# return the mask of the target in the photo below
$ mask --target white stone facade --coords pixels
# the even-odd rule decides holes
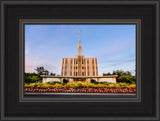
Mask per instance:
[[[63,83],[64,78],[66,80],[68,80],[68,82],[74,82],[78,80],[76,79],[82,79],[83,81],[81,82],[91,82],[91,80],[94,80],[98,82],[109,82],[116,83],[116,81],[117,75],[102,76],[94,76],[96,77],[92,76],[79,77],[69,76],[53,76],[41,75],[42,79],[42,82],[45,83],[49,82],[53,82],[57,81]]]

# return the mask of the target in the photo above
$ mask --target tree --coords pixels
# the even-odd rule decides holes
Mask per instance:
[[[111,75],[111,73],[109,72],[107,73],[103,73],[103,76]]]
[[[55,76],[57,74],[53,73],[50,73],[50,75]]]
[[[135,76],[127,75],[123,75],[118,78],[117,82],[121,82],[126,83],[135,84],[136,82],[136,77]]]
[[[24,79],[25,83],[29,83],[42,82],[42,79],[39,74],[33,73],[25,73],[24,75]]]
[[[131,72],[127,71],[123,74],[126,75],[132,76]]]
[[[44,67],[38,67],[34,70],[36,70],[38,74],[42,75],[42,74],[44,71]]]
[[[121,76],[124,75],[125,72],[122,70],[116,70],[115,72],[114,70],[112,74],[115,75]]]
[[[49,71],[47,70],[46,70],[42,72],[42,75],[49,75]]]
[[[41,79],[37,76],[32,76],[31,78],[32,82],[36,82],[40,80]]]
[[[131,73],[128,71],[124,72],[126,71],[120,70],[116,70],[115,72],[114,70],[112,74],[115,75],[121,76],[126,75],[130,75],[131,77]]]
[[[115,72],[114,70],[112,74],[114,75],[118,75],[117,80],[117,82],[132,83],[134,83],[135,85],[136,81],[136,77],[134,76],[132,76],[131,72],[127,71],[126,72],[122,70],[116,70]],[[106,76],[110,74],[109,71],[108,73],[104,73],[103,76]]]
[[[44,69],[43,65],[42,67],[38,67],[35,69],[39,75],[49,75],[49,71]]]
[[[31,81],[30,77],[26,76],[24,78],[25,83],[31,83]]]

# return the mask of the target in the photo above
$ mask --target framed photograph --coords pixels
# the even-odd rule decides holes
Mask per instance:
[[[136,51],[136,43],[140,51],[140,35],[135,33],[137,33],[140,31],[140,20],[120,20],[116,19],[111,20],[97,19],[85,19],[81,20],[75,19],[54,19],[46,20],[47,19],[40,20],[30,19],[23,20],[23,18],[20,22],[20,35],[24,32],[24,36],[20,36],[20,50],[20,57],[25,57],[20,59],[20,60],[26,68],[20,67],[21,72],[25,72],[25,74],[21,76],[19,80],[25,80],[19,82],[20,87],[20,91],[21,101],[26,101],[31,100],[30,96],[35,97],[37,101],[43,100],[52,101],[71,101],[71,100],[80,102],[81,101],[140,101],[140,70],[135,73],[136,63],[140,65],[140,58],[136,59],[136,52],[137,52],[137,58],[140,53],[140,52]],[[84,43],[86,43],[87,49],[84,53],[91,49],[89,56],[93,55],[92,56],[96,58],[86,58],[82,52],[83,41],[81,42],[82,37],[88,40]],[[73,34],[70,34],[70,39],[69,37],[69,33],[73,33],[77,31],[79,32],[77,37],[78,39],[77,51],[71,46],[76,45],[76,41],[72,41],[73,39]],[[71,58],[73,48],[76,52],[76,56]],[[50,43],[57,43],[56,48],[52,49],[54,45]],[[86,32],[84,37],[81,35],[81,31]],[[43,40],[40,42],[39,38],[45,38],[45,41]],[[115,46],[122,46],[119,50],[115,50],[118,48]],[[47,40],[50,44],[43,45]],[[108,69],[108,73],[102,73]],[[69,56],[69,58],[65,57],[64,59],[65,54]],[[106,37],[110,35],[115,35],[115,39],[114,36]],[[35,42],[31,40],[35,37]],[[43,49],[43,54],[39,49]],[[123,34],[127,34],[129,36],[124,36]],[[120,42],[119,38],[123,37]],[[66,54],[67,50],[70,54]],[[123,59],[125,55],[127,59]],[[136,77],[139,78],[137,82]],[[138,85],[136,90],[136,83]],[[79,30],[76,28],[82,28]],[[47,34],[41,34],[45,32]],[[94,38],[93,35],[97,35]],[[50,51],[53,54],[49,54]],[[107,60],[105,60],[107,56],[108,54]],[[53,65],[56,66],[53,69]],[[51,32],[53,34],[48,34]],[[100,39],[97,41],[98,37]],[[108,46],[106,49],[106,44]],[[68,47],[65,45],[68,44]],[[98,56],[98,59],[95,57]],[[67,41],[65,40],[69,38]],[[64,50],[66,51],[64,54]],[[36,50],[38,54],[36,54]],[[49,55],[53,55],[52,57]],[[51,68],[51,70],[47,70]],[[112,38],[114,41],[113,43]],[[122,62],[119,64],[117,63]]]
[[[1,4],[1,120],[159,120],[159,1],[68,1],[2,1]]]

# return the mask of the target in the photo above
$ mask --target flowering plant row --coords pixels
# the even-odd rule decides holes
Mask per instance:
[[[52,88],[56,89],[71,88],[77,89],[80,88],[96,88],[94,89],[101,88],[110,88],[110,89],[114,88],[123,89],[127,88],[128,89],[132,89],[136,88],[136,85],[134,84],[125,84],[121,83],[115,84],[100,84],[86,83],[87,82],[83,83],[79,82],[77,83],[72,83],[62,84],[56,83],[52,85],[52,84],[35,83],[29,84],[25,84],[25,88],[33,88],[38,89],[40,88],[45,89]]]
[[[39,88],[36,89],[30,88],[25,88],[25,92],[34,92],[49,93],[136,93],[136,89],[135,88],[133,89],[126,89],[128,88],[124,89],[120,89],[114,88],[113,89],[107,88],[96,88],[98,89],[90,88],[78,88],[80,89],[70,88],[57,89],[51,88],[45,89],[41,88],[37,89]]]

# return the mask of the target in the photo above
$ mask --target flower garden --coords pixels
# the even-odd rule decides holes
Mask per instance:
[[[42,83],[35,83],[25,84],[25,92],[36,93],[36,92],[41,93],[136,93],[136,86],[135,84],[117,83],[94,83],[80,82],[76,82],[70,83],[70,82],[66,84],[58,82],[56,83],[50,83],[46,84]]]

